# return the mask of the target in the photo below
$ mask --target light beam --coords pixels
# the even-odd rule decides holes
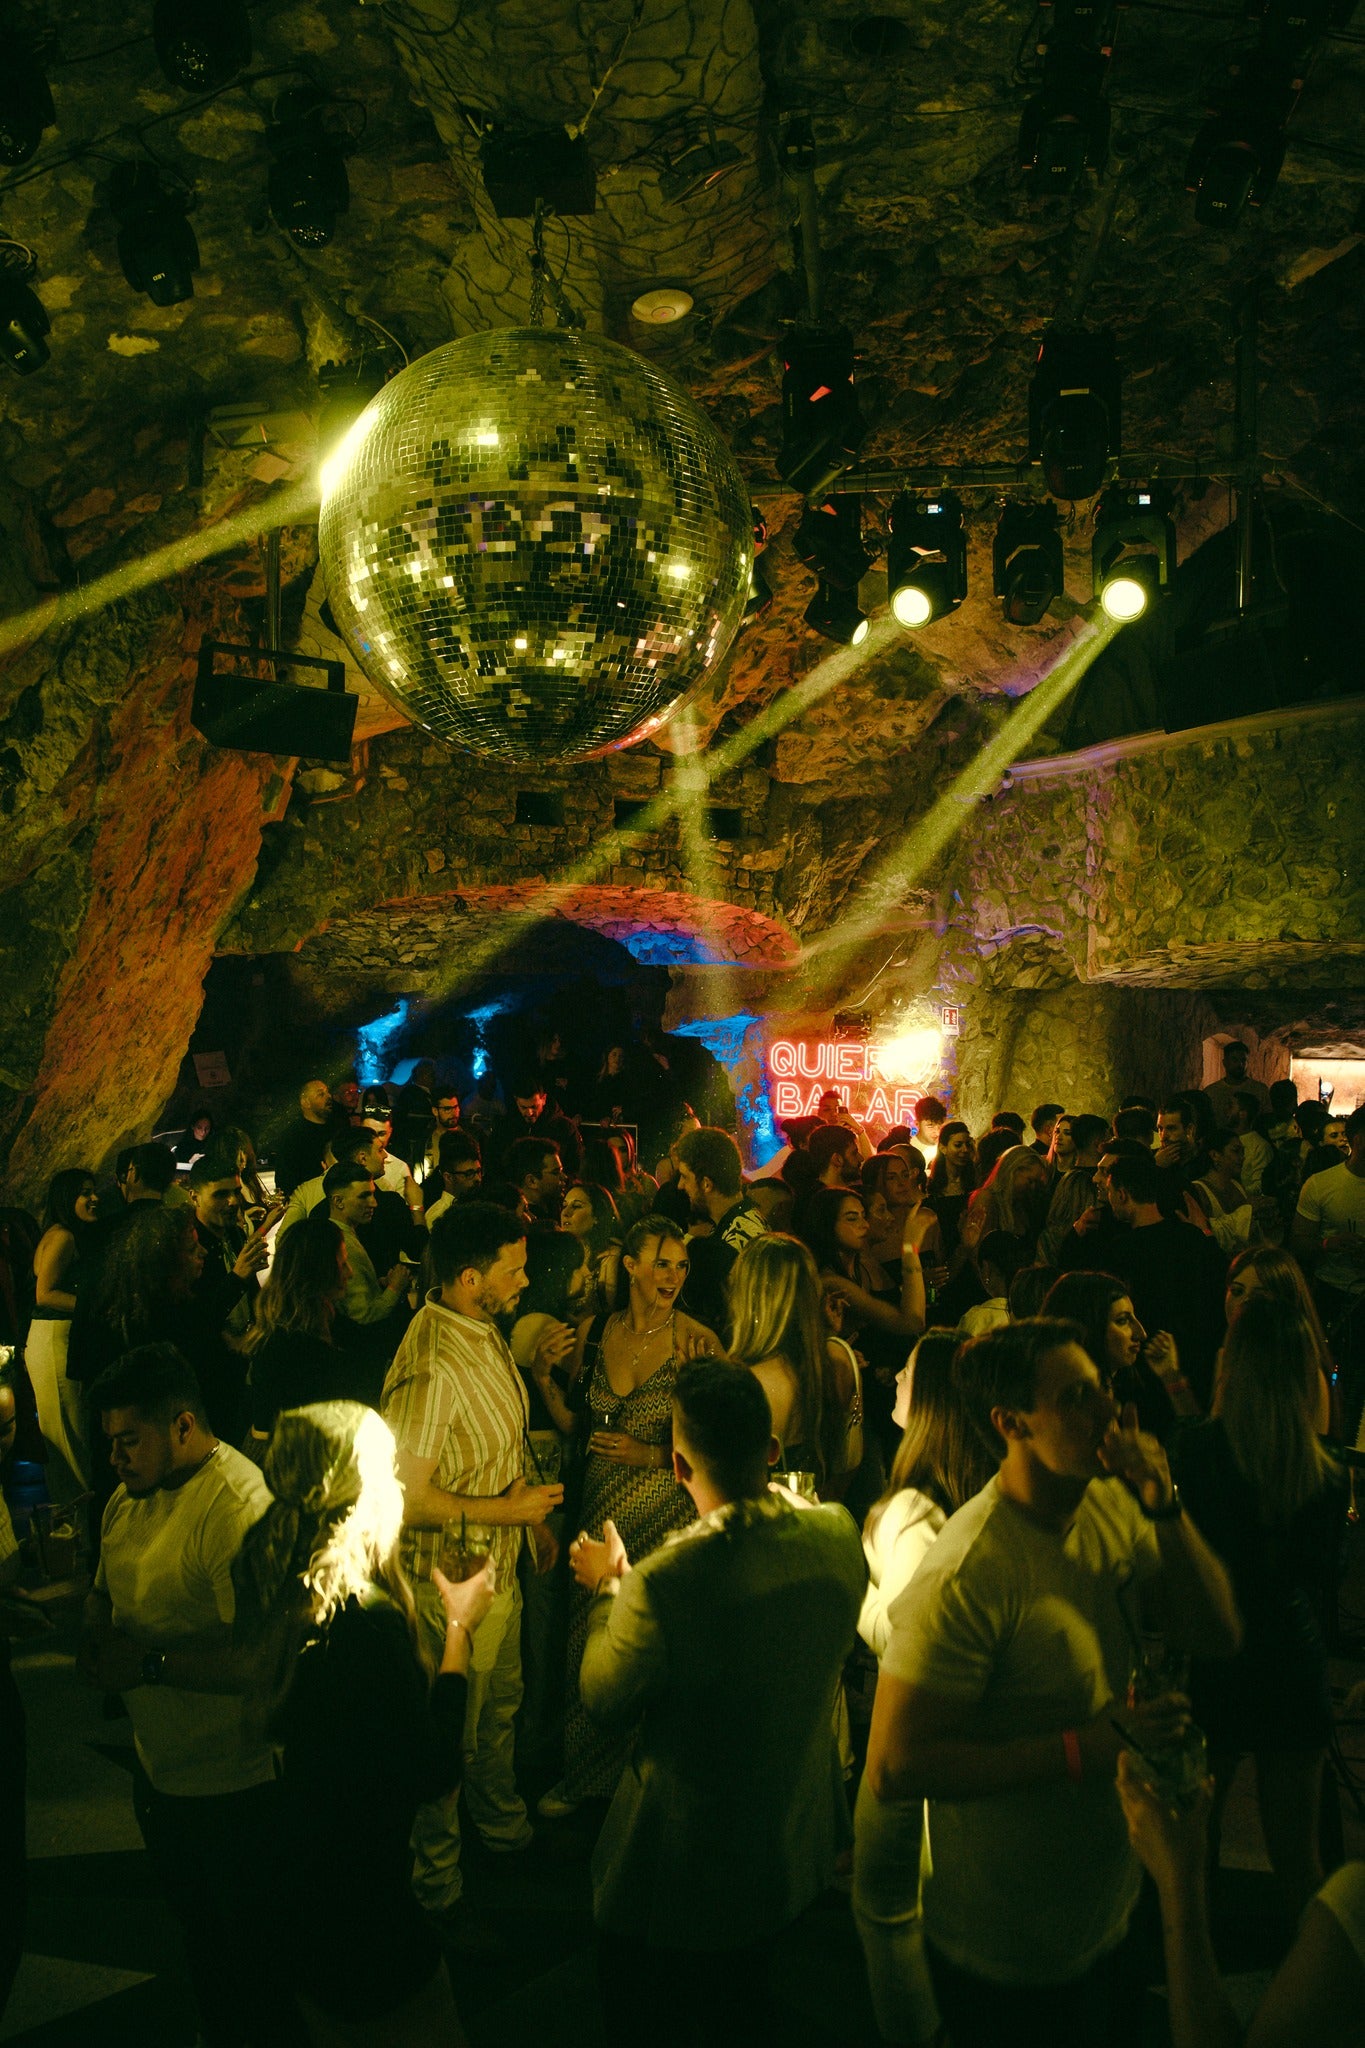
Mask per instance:
[[[815,969],[810,995],[813,1005],[821,1008],[820,991],[828,991],[848,954],[879,934],[885,922],[888,896],[901,894],[918,881],[962,827],[971,808],[997,789],[1003,772],[1019,758],[1121,628],[1119,623],[1102,614],[1075,640],[1048,674],[1017,704],[1001,726],[931,807],[859,882],[849,913],[805,950],[806,965]]]
[[[62,590],[25,612],[0,619],[0,657],[27,646],[52,628],[90,617],[114,603],[194,567],[215,555],[255,540],[263,532],[276,527],[310,523],[317,517],[317,486],[311,481],[272,495],[232,517],[196,531],[93,579],[90,583]]]

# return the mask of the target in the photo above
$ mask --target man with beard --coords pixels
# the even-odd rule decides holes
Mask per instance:
[[[517,1217],[490,1202],[468,1202],[451,1207],[431,1229],[430,1259],[435,1285],[407,1331],[385,1381],[381,1409],[398,1443],[397,1470],[405,1495],[402,1558],[423,1613],[444,1628],[444,1613],[430,1581],[441,1562],[442,1531],[453,1522],[487,1545],[495,1574],[496,1594],[473,1647],[463,1739],[465,1806],[484,1843],[494,1852],[511,1853],[529,1846],[533,1833],[514,1777],[514,1719],[522,1697],[518,1555],[529,1530],[540,1571],[552,1569],[557,1549],[545,1522],[564,1497],[562,1484],[528,1485],[522,1473],[529,1412],[526,1387],[496,1320],[511,1314],[526,1287],[526,1238]],[[462,1897],[457,1793],[421,1808],[414,1832],[414,1890],[425,1909],[445,1913]]]
[[[704,1234],[688,1237],[690,1272],[680,1301],[684,1309],[724,1338],[728,1327],[726,1286],[732,1266],[745,1245],[768,1230],[762,1215],[744,1192],[741,1155],[733,1138],[721,1129],[702,1126],[683,1134],[678,1143],[678,1184]]]
[[[245,1534],[269,1505],[270,1493],[258,1467],[212,1432],[196,1376],[174,1345],[156,1344],[133,1348],[102,1374],[91,1391],[119,1483],[104,1513],[99,1567],[86,1606],[79,1669],[87,1684],[123,1694],[134,1732],[133,1807],[153,1865],[181,1927],[204,2040],[218,2048],[295,2040],[274,1967],[263,1877],[273,1866],[278,1791],[270,1742],[248,1715],[243,1695],[226,1689],[235,1606],[232,1566]]]

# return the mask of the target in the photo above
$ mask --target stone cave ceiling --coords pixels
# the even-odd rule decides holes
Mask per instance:
[[[597,213],[552,224],[549,254],[586,320],[652,355],[685,381],[734,446],[773,536],[764,564],[778,595],[697,707],[703,736],[745,719],[828,651],[799,619],[814,586],[789,549],[800,505],[776,478],[783,324],[800,311],[796,192],[777,167],[776,140],[791,111],[813,120],[829,312],[854,332],[870,463],[990,460],[1023,454],[1026,385],[1037,336],[1055,317],[1114,327],[1125,369],[1125,446],[1228,457],[1232,323],[1249,280],[1262,279],[1263,446],[1274,475],[1359,522],[1365,515],[1360,362],[1363,33],[1343,21],[1312,62],[1274,194],[1226,234],[1197,226],[1182,178],[1189,144],[1228,64],[1250,49],[1257,31],[1235,7],[1142,0],[1122,11],[1110,85],[1114,132],[1108,168],[1067,198],[1030,197],[1016,165],[1019,112],[1036,83],[1036,19],[1025,5],[882,0],[881,12],[825,0],[632,0],[434,0],[254,7],[252,66],[235,85],[201,103],[168,84],[156,64],[144,5],[24,5],[9,19],[39,44],[58,118],[32,162],[0,178],[0,232],[36,256],[35,286],[51,318],[51,363],[27,379],[0,371],[0,612],[11,612],[246,504],[310,465],[320,364],[397,343],[412,356],[471,329],[526,319],[527,223],[496,220],[478,175],[478,123],[539,127],[583,120],[598,174]],[[853,680],[803,718],[785,755],[834,790],[856,788],[862,760],[913,746],[956,695],[989,718],[991,699],[1029,687],[1073,632],[1088,586],[1085,508],[1068,527],[1068,597],[1033,631],[1008,628],[989,595],[990,496],[970,497],[972,597],[954,617],[870,657]],[[336,97],[352,197],[329,247],[298,250],[268,222],[264,132],[275,93],[305,80]],[[202,263],[192,300],[162,310],[132,292],[119,271],[108,189],[115,164],[146,155],[189,188]],[[740,161],[711,191],[670,202],[659,176],[709,120]],[[252,548],[199,571],[200,587],[260,607],[260,562]],[[271,444],[226,451],[204,418],[225,405],[277,416]],[[696,307],[675,329],[645,329],[628,310],[641,290],[681,282]],[[1185,547],[1224,523],[1225,491],[1188,491],[1181,515]],[[294,527],[284,549],[296,631],[313,561],[313,534]],[[362,731],[401,721],[369,692]]]

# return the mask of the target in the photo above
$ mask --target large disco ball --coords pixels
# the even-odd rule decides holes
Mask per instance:
[[[454,745],[508,760],[571,761],[639,740],[651,732],[724,655],[741,620],[752,564],[752,512],[735,460],[709,421],[672,381],[630,350],[598,336],[568,330],[514,329],[475,334],[433,350],[384,386],[323,465],[320,546],[330,605],[342,636],[366,675],[417,724]]]

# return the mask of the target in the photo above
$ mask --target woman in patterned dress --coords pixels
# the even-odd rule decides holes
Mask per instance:
[[[671,1533],[696,1518],[692,1502],[673,1476],[671,1436],[672,1398],[677,1369],[689,1358],[718,1349],[712,1333],[676,1308],[688,1269],[687,1249],[679,1227],[664,1217],[648,1216],[627,1234],[622,1253],[623,1305],[580,1326],[574,1365],[574,1383],[584,1389],[588,1431],[580,1525],[597,1541],[608,1518],[615,1525],[633,1563],[650,1554]],[[585,1799],[612,1795],[627,1754],[628,1740],[605,1735],[588,1720],[578,1696],[578,1672],[586,1636],[590,1594],[574,1590],[568,1649],[563,1779],[538,1803],[542,1818],[564,1818]]]

